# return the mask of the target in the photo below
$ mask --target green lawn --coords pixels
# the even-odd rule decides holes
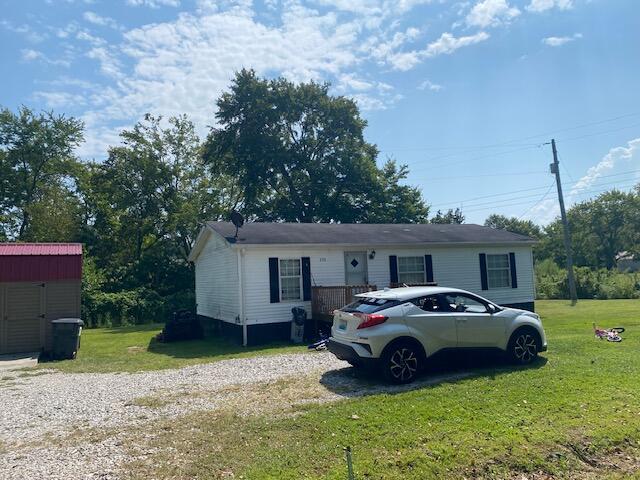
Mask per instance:
[[[243,348],[235,343],[219,339],[210,339],[195,341],[168,343],[160,343],[153,340],[163,327],[159,324],[145,325],[107,329],[84,329],[81,338],[81,347],[75,360],[48,362],[39,364],[43,368],[53,368],[68,372],[128,372],[174,368],[232,358],[266,354],[304,351],[305,347],[277,344],[258,347]]]
[[[161,448],[150,462],[131,465],[133,478],[231,478],[260,479],[347,478],[342,447],[352,446],[357,479],[422,479],[503,478],[507,479],[590,478],[640,478],[640,321],[640,300],[616,301],[581,301],[575,308],[562,301],[543,301],[536,303],[547,330],[549,349],[532,368],[512,368],[498,362],[474,369],[471,377],[392,393],[376,394],[323,405],[296,406],[290,415],[239,416],[231,412],[200,413],[159,425],[151,444]],[[595,340],[592,333],[592,321],[604,327],[625,326],[624,341],[618,344]]]

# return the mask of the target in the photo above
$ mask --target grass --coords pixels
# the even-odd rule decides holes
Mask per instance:
[[[345,479],[346,475],[343,447],[352,446],[356,479],[436,479],[487,478],[521,479],[576,478],[608,479],[640,478],[640,300],[582,301],[575,308],[562,301],[540,301],[537,305],[547,331],[549,350],[533,368],[516,368],[497,363],[475,368],[470,377],[388,393],[380,393],[322,405],[293,406],[289,415],[262,414],[241,416],[235,410],[203,412],[161,424],[141,440],[151,441],[157,452],[149,461],[137,460],[128,466],[132,478],[192,478],[301,479],[310,478]],[[592,333],[592,321],[603,327],[625,326],[624,341],[618,344],[595,340]]]
[[[162,324],[150,324],[109,329],[84,329],[81,338],[81,347],[75,360],[48,362],[41,363],[40,368],[54,368],[65,372],[84,373],[115,372],[130,372],[176,368],[226,359],[276,353],[283,353],[303,351],[305,347],[280,344],[244,348],[230,341],[218,338],[192,341],[169,343],[158,343],[153,338],[160,332]]]

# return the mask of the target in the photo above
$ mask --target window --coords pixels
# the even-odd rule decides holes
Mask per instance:
[[[483,303],[479,300],[468,295],[455,293],[448,293],[444,295],[446,303],[450,309],[450,311],[473,313],[488,313],[487,305]]]
[[[430,295],[425,297],[421,297],[411,300],[412,304],[413,303],[421,309],[426,312],[433,313],[438,313],[451,312],[452,309],[448,303],[446,297],[443,295],[440,294],[436,295]]]
[[[411,284],[421,284],[425,283],[425,273],[424,256],[417,256],[415,257],[398,257],[398,283]]]
[[[301,300],[301,263],[300,259],[280,259],[279,262],[280,284],[280,292],[281,300]]]
[[[400,302],[396,300],[376,298],[361,298],[341,309],[342,311],[349,312],[355,312],[368,314],[380,311],[400,304]]]
[[[487,255],[487,270],[488,288],[506,288],[511,286],[511,279],[509,258],[508,254],[499,254],[495,255]]]

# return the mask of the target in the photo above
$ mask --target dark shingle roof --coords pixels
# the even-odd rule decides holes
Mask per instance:
[[[476,244],[526,244],[535,243],[534,239],[523,235],[473,224],[338,224],[316,223],[248,223],[239,229],[238,238],[234,239],[235,227],[231,222],[207,222],[207,226],[226,238],[227,242],[241,244],[318,244],[383,245],[406,245],[463,243]]]

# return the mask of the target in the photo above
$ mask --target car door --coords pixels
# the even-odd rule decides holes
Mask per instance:
[[[446,294],[447,301],[451,307],[455,312],[455,322],[457,334],[458,347],[497,347],[503,345],[505,336],[505,321],[503,317],[494,313],[490,313],[486,304],[478,298],[471,295],[459,293]]]
[[[456,312],[450,311],[444,307],[444,304],[438,295],[429,295],[414,299],[403,305],[406,325],[410,333],[422,342],[428,356],[444,348],[451,348],[456,347],[457,343],[456,320]]]

